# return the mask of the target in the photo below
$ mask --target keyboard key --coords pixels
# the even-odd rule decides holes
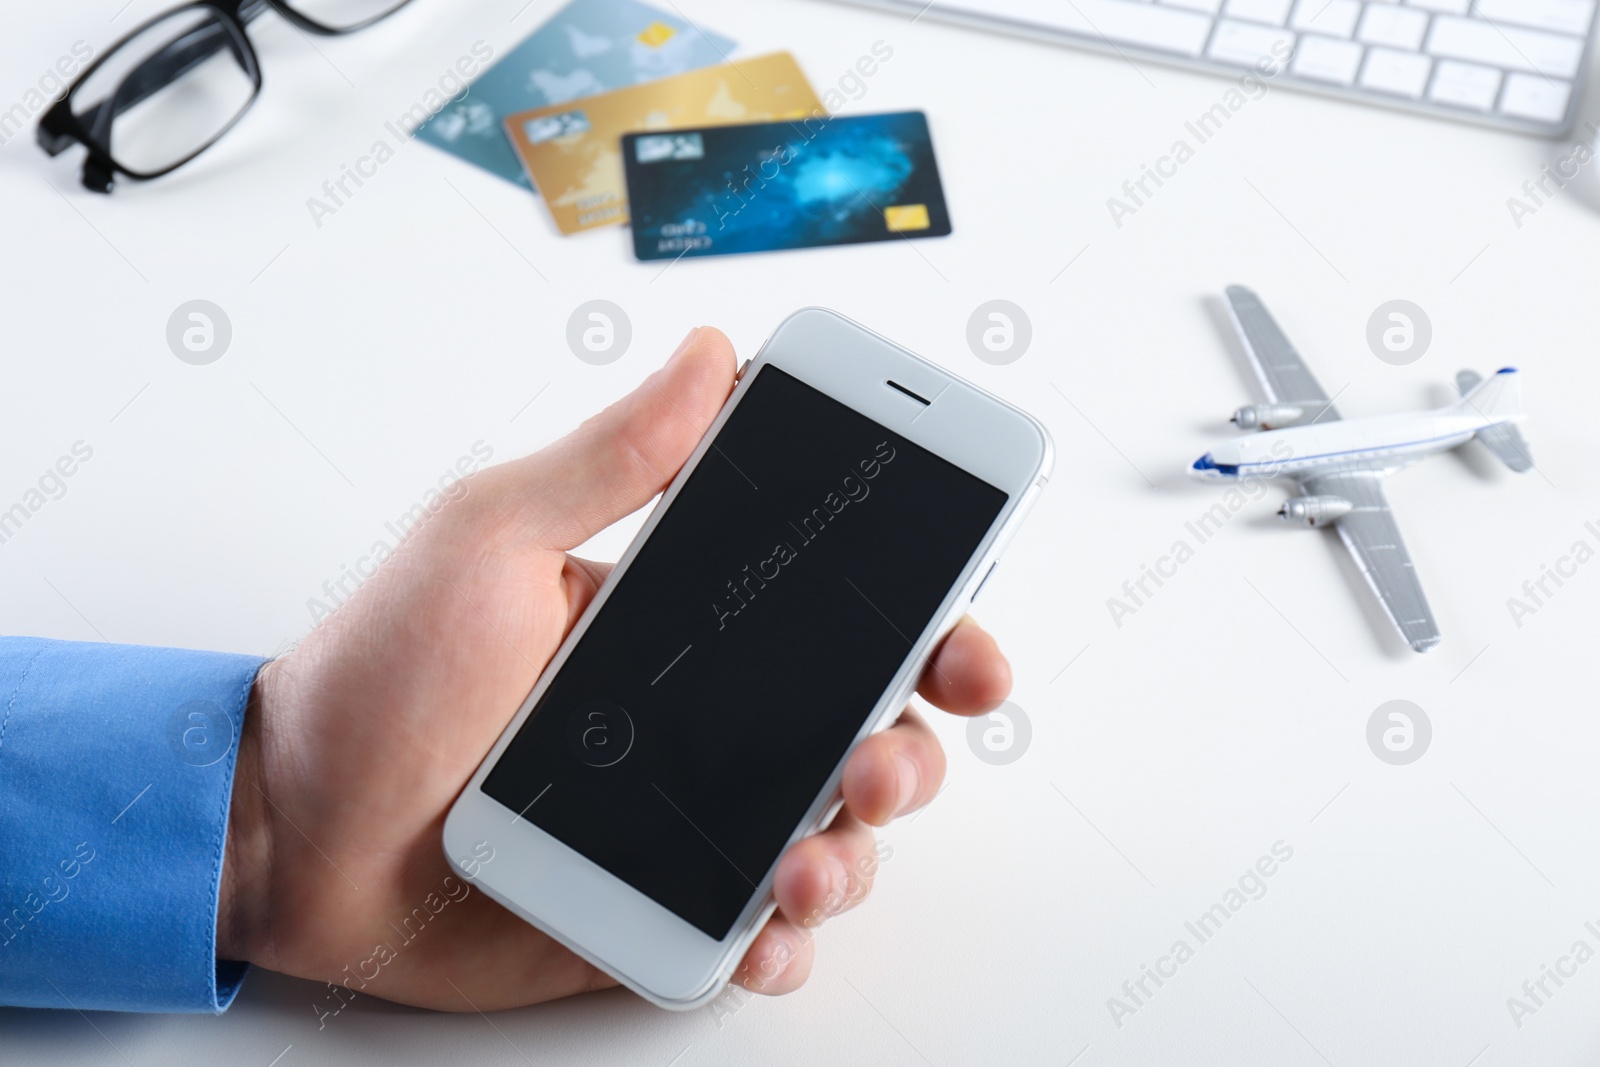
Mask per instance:
[[[1265,59],[1275,67],[1281,66],[1280,56],[1288,56],[1295,45],[1296,35],[1289,31],[1223,19],[1217,23],[1207,55],[1219,61],[1253,67]]]
[[[1571,120],[1577,98],[1576,87],[1592,36],[1600,35],[1600,0],[900,0],[895,4],[1003,27],[1035,29],[1068,43],[1111,46],[1136,62],[1180,57],[1219,73],[1257,68],[1286,69],[1285,85],[1340,87],[1377,102],[1415,101],[1436,114],[1548,132]],[[882,0],[851,0],[874,5]]]
[[[1035,27],[1075,34],[1093,41],[1140,46],[1195,58],[1201,55],[1214,21],[1205,15],[1161,5],[1113,0],[1075,0],[1070,4],[1061,4],[1054,0],[950,0],[939,5],[941,10],[955,12],[989,21],[997,18]]]
[[[1357,36],[1363,43],[1384,45],[1413,52],[1419,49],[1428,26],[1429,16],[1423,11],[1380,3],[1372,3],[1367,5]]]
[[[1434,101],[1485,111],[1492,110],[1502,79],[1502,73],[1495,68],[1449,60],[1443,60],[1438,63],[1428,95]]]
[[[1225,14],[1231,17],[1278,26],[1285,25],[1292,0],[1228,0]]]
[[[1587,34],[1594,15],[1595,0],[1478,0],[1477,15],[1483,19],[1581,36]]]
[[[1367,59],[1360,76],[1360,83],[1363,87],[1416,99],[1421,99],[1433,62],[1426,56],[1411,52],[1403,52],[1374,46],[1368,52]]]
[[[1426,50],[1434,56],[1466,60],[1505,69],[1534,72],[1569,79],[1576,75],[1583,52],[1584,39],[1491,23],[1476,19],[1465,19],[1442,15],[1435,17]]]
[[[1300,77],[1346,86],[1353,86],[1364,52],[1363,46],[1351,41],[1308,34],[1301,38],[1293,60],[1292,73]]]
[[[1564,117],[1573,87],[1568,82],[1558,79],[1547,79],[1538,75],[1512,73],[1507,77],[1505,93],[1499,109],[1504,114],[1537,121],[1555,123]]]
[[[1336,37],[1351,38],[1362,11],[1362,4],[1356,0],[1299,0],[1291,24],[1297,31],[1310,31]]]

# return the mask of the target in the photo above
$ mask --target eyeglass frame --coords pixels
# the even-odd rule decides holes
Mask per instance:
[[[362,30],[398,12],[412,0],[401,0],[394,7],[347,27],[329,26],[297,11],[285,0],[194,0],[151,17],[127,33],[76,77],[66,93],[41,117],[36,130],[36,141],[51,158],[80,143],[87,151],[81,179],[85,189],[110,194],[118,174],[142,181],[161,177],[192,161],[223,137],[251,109],[263,85],[259,59],[248,37],[248,24],[270,9],[303,31],[323,36],[339,36]],[[252,84],[250,97],[228,123],[188,155],[158,170],[142,170],[126,166],[116,159],[110,146],[110,129],[117,115],[171,84],[225,48],[230,48]],[[226,36],[219,41],[201,40],[182,46],[187,34],[181,34],[128,73],[110,95],[81,117],[72,106],[75,95],[105,62],[150,28],[189,11],[209,11]],[[107,106],[119,98],[128,78],[157,59],[165,61],[149,76],[152,83],[117,112]],[[174,56],[166,56],[176,45],[179,49]],[[206,28],[203,22],[188,33]]]

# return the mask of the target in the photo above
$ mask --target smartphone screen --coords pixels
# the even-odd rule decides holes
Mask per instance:
[[[481,787],[483,792],[718,941],[728,933],[1006,503],[1007,494],[769,364],[762,369]]]

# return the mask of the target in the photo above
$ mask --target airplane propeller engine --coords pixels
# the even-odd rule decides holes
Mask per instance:
[[[1278,512],[1278,516],[1286,522],[1313,528],[1333,525],[1353,510],[1353,503],[1347,499],[1335,496],[1304,496],[1286,500]]]
[[[1295,425],[1305,417],[1305,409],[1299,405],[1285,404],[1263,404],[1239,408],[1229,420],[1241,429],[1246,430],[1256,429],[1267,430],[1279,429]]]

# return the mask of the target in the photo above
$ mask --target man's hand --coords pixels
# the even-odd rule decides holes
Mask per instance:
[[[673,358],[630,394],[541,452],[473,475],[466,493],[427,521],[350,601],[287,656],[267,665],[258,678],[240,744],[221,891],[217,955],[407,1003],[447,1010],[508,1008],[613,985],[614,981],[459,879],[440,852],[443,822],[450,807],[611,569],[567,554],[594,534],[649,503],[672,480],[710,424],[734,384],[734,352],[723,334],[706,327],[690,334]],[[844,807],[828,830],[794,845],[779,863],[775,891],[780,910],[756,939],[735,979],[762,993],[785,993],[805,982],[814,946],[806,927],[861,899],[874,864],[871,828],[926,804],[938,790],[945,768],[943,752],[926,722],[909,708],[894,726],[869,738],[850,759],[843,779]],[[994,706],[1009,692],[1010,670],[991,637],[967,619],[945,640],[918,691],[950,713],[973,714]],[[401,924],[427,902],[428,923]]]

